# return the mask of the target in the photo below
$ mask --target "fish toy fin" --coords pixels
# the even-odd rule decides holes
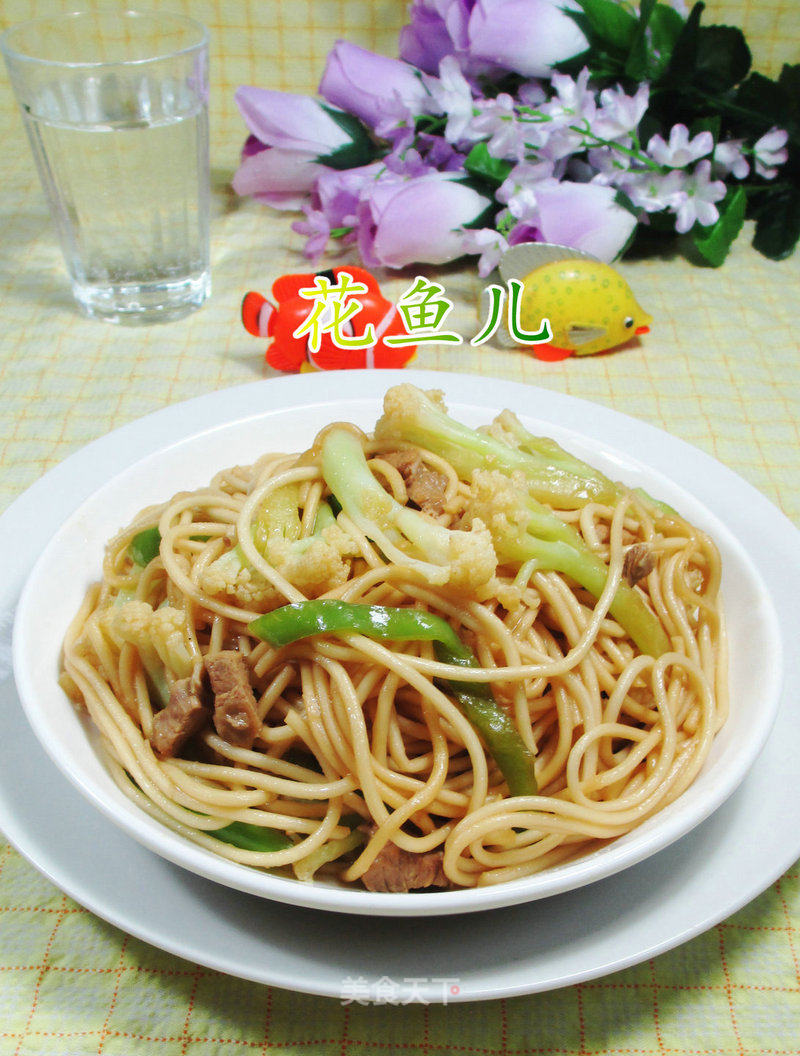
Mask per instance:
[[[545,362],[557,362],[575,355],[574,350],[562,348],[548,343],[542,343],[530,346],[532,353],[536,359]]]
[[[580,346],[603,337],[607,332],[607,328],[600,326],[586,326],[579,324],[570,324],[567,330],[567,335],[571,343],[578,349]]]
[[[533,271],[551,262],[572,259],[581,259],[596,260],[599,259],[582,250],[550,243],[528,242],[512,246],[502,254],[498,269],[503,284],[512,279],[523,280]]]
[[[250,335],[263,337],[268,335],[268,325],[274,306],[262,295],[255,291],[249,291],[244,296],[241,306],[241,319],[244,327]]]

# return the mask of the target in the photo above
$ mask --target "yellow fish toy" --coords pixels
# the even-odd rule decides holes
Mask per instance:
[[[575,356],[588,356],[615,348],[635,336],[648,333],[653,318],[641,308],[624,278],[609,265],[579,250],[547,243],[530,242],[510,247],[501,258],[497,273],[504,286],[509,287],[510,279],[522,284],[516,308],[518,328],[527,334],[540,332],[544,318],[549,321],[552,337],[550,341],[523,344],[540,360],[553,361]],[[514,347],[523,343],[515,339],[509,325],[500,328],[501,343],[507,347]]]

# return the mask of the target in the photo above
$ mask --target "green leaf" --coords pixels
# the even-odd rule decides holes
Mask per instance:
[[[751,53],[741,30],[737,27],[718,25],[700,27],[698,33],[695,74],[693,80],[693,85],[703,91],[713,94],[722,93],[732,88],[746,77],[751,65]]]
[[[719,115],[713,115],[696,118],[691,124],[689,131],[692,138],[704,131],[710,131],[713,137],[715,142],[719,142],[721,129],[721,119]]]
[[[730,113],[731,120],[735,120],[740,134],[757,138],[776,124],[781,125],[788,119],[790,104],[782,87],[776,82],[758,72],[754,72],[739,85],[733,103],[736,109]]]
[[[683,29],[685,22],[681,15],[673,8],[663,3],[657,3],[649,20],[649,28],[653,49],[667,61]]]
[[[698,2],[693,7],[682,27],[673,47],[671,58],[664,75],[663,81],[664,85],[672,85],[679,86],[692,76],[696,68],[700,19],[705,6],[703,2]]]
[[[464,167],[466,171],[473,175],[496,185],[503,183],[512,169],[512,164],[507,161],[493,157],[489,152],[486,142],[478,142],[471,149],[464,162]]]
[[[771,259],[778,260],[784,259],[792,253],[800,236],[800,187],[795,185],[782,188],[769,196],[759,208],[753,245],[759,252]]]
[[[640,35],[647,28],[649,21],[656,6],[656,0],[641,0],[639,15],[639,29]]]
[[[789,107],[788,117],[796,121],[800,121],[800,64],[784,64],[778,79],[778,83],[783,91]]]
[[[627,52],[633,45],[637,31],[638,21],[629,11],[614,0],[578,0],[585,16],[585,22],[589,29],[589,39],[595,38],[617,49],[623,49]]]
[[[634,80],[656,82],[660,79],[670,62],[674,48],[684,26],[684,20],[675,9],[663,3],[656,3],[646,23],[646,31],[639,35],[632,48],[625,66],[625,73]]]
[[[730,190],[721,204],[718,221],[708,227],[696,227],[693,237],[694,245],[707,263],[715,267],[721,266],[743,225],[747,204],[747,194],[743,187],[737,187]]]
[[[651,54],[647,38],[647,29],[656,5],[656,0],[642,0],[636,32],[626,61],[624,71],[626,75],[638,81],[651,79]]]
[[[336,170],[344,170],[369,164],[383,153],[371,137],[362,123],[351,114],[320,104],[322,108],[343,130],[350,138],[350,142],[326,155],[317,157],[318,162]]]

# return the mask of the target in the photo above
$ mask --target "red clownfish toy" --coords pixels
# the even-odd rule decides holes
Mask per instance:
[[[354,266],[344,266],[317,273],[283,275],[273,283],[271,291],[275,304],[253,290],[243,297],[241,312],[243,325],[251,335],[272,338],[264,356],[269,367],[286,372],[359,368],[399,368],[405,366],[416,352],[403,318],[394,305],[382,295],[378,283],[369,272]],[[403,343],[395,345],[384,343],[387,337]]]

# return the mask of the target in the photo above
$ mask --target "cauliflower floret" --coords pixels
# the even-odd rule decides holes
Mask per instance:
[[[136,649],[151,686],[165,706],[169,696],[169,675],[174,679],[187,677],[191,674],[195,660],[195,652],[189,637],[185,612],[165,605],[154,611],[150,603],[135,599],[108,608],[103,624],[110,636],[120,649],[125,642]]]
[[[150,632],[155,648],[165,667],[179,679],[189,677],[199,656],[195,657],[188,631],[186,613],[182,610],[167,606],[162,606],[153,612],[150,622]]]
[[[374,433],[376,440],[393,439],[399,433],[404,436],[406,429],[415,429],[421,420],[425,420],[426,411],[435,409],[445,415],[447,410],[442,390],[423,391],[408,383],[404,383],[388,389],[384,398],[384,414],[376,423]]]
[[[512,550],[514,537],[523,539],[533,513],[526,503],[528,491],[523,473],[508,474],[493,470],[475,470],[472,476],[470,498],[466,505],[463,517],[469,520],[477,518],[484,524],[495,541],[501,540]]]
[[[325,529],[321,536],[290,543],[273,542],[269,548],[269,559],[286,579],[309,597],[316,597],[345,583],[349,575],[350,568],[349,559],[357,554],[357,549],[353,540],[335,524]]]
[[[225,596],[246,609],[254,611],[265,611],[279,602],[279,596],[273,585],[257,572],[244,564],[244,560],[238,548],[234,547],[205,568],[200,576],[198,585],[203,592],[213,597]]]
[[[289,582],[309,597],[316,597],[343,584],[348,579],[350,568],[349,559],[357,554],[354,541],[336,525],[329,525],[320,535],[294,540],[272,538],[266,544],[266,560]],[[248,609],[264,612],[284,603],[286,598],[255,569],[247,565],[239,547],[235,547],[207,567],[200,579],[200,589],[213,596],[225,595]]]
[[[498,562],[490,534],[484,523],[478,517],[471,520],[470,531],[451,530],[449,540],[449,554],[450,576],[448,582],[457,588],[473,591],[485,586],[493,580]]]

